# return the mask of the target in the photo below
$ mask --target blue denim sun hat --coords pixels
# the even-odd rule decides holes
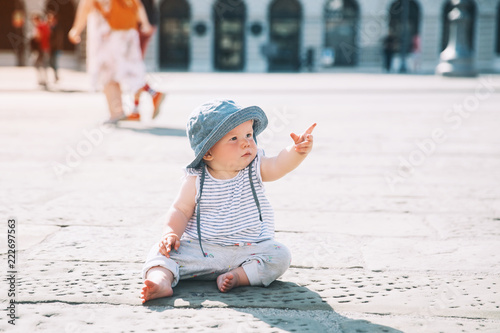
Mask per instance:
[[[267,126],[268,120],[263,110],[256,106],[252,106],[244,108],[238,105],[233,100],[212,100],[203,104],[194,110],[190,116],[187,125],[187,134],[190,141],[191,148],[194,150],[195,158],[186,168],[195,168],[199,167],[203,157],[213,145],[233,129],[246,121],[253,120],[254,139],[256,142],[256,136],[262,132]]]

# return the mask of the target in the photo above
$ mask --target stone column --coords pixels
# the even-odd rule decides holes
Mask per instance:
[[[268,22],[269,7],[271,0],[251,0],[253,1],[245,1],[247,17],[246,15],[245,39],[246,45],[245,66],[244,71],[249,72],[267,72],[267,59],[263,51],[263,49],[269,41],[269,20]]]
[[[496,2],[479,2],[478,7],[476,23],[475,43],[476,57],[476,66],[479,71],[492,71],[494,68],[494,64],[496,48],[496,38],[497,24],[496,19],[497,11],[497,7],[500,3]]]
[[[388,13],[388,9],[390,5],[389,1],[371,1],[369,2],[360,3],[360,16],[357,28],[357,40],[358,62],[358,67],[373,68],[382,69],[382,41],[388,30],[388,24],[387,19]]]
[[[189,2],[191,9],[191,24],[190,47],[190,71],[199,72],[208,72],[213,71],[213,53],[214,29],[213,16],[212,14],[214,1],[200,0],[191,0]]]
[[[302,31],[300,43],[300,56],[302,60],[306,58],[306,51],[311,50],[314,52],[313,65],[312,71],[317,71],[319,67],[324,38],[324,21],[323,17],[324,13],[323,11],[324,1],[320,0],[308,0],[304,1],[301,1],[302,9]],[[303,71],[309,70],[303,65],[301,69]]]
[[[441,61],[436,70],[437,74],[448,76],[470,77],[478,75],[473,65],[473,47],[467,39],[469,23],[471,19],[470,14],[466,10],[469,0],[452,0],[452,10],[447,14],[450,22],[449,34],[449,38],[447,46],[440,56]]]

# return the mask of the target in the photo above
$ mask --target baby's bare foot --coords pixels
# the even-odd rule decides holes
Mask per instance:
[[[148,278],[144,281],[144,285],[141,291],[141,296],[142,304],[149,300],[165,297],[169,297],[173,295],[172,283],[173,277],[172,273],[166,269],[160,268],[155,267],[150,270],[147,275]],[[168,273],[164,272],[165,269]]]
[[[245,286],[250,284],[247,275],[242,267],[239,267],[231,271],[220,275],[219,275],[217,279],[217,283],[218,289],[222,292],[227,292],[236,287],[241,286]]]
[[[233,288],[238,286],[238,279],[237,275],[233,274],[232,272],[228,272],[228,273],[223,274],[218,277],[217,280],[218,289],[222,292],[227,292]]]

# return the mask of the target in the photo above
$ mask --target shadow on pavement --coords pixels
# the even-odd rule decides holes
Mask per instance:
[[[187,135],[185,129],[180,129],[160,127],[147,127],[141,126],[133,127],[129,125],[124,125],[120,124],[120,125],[116,127],[117,129],[128,130],[135,132],[140,133],[150,134],[158,136],[169,136],[186,137]]]
[[[214,281],[182,280],[174,289],[174,295],[169,298],[164,298],[148,301],[144,306],[154,311],[160,312],[167,311],[172,307],[179,308],[227,308],[244,313],[250,314],[255,318],[274,328],[278,328],[287,331],[295,331],[303,329],[313,329],[313,331],[325,331],[332,330],[333,323],[329,323],[328,318],[334,317],[339,326],[340,332],[347,333],[375,333],[379,332],[392,333],[401,333],[403,332],[389,327],[371,323],[365,320],[353,320],[338,314],[319,294],[295,283],[283,281],[275,281],[268,288],[258,287],[242,287],[234,289],[227,293],[220,293]],[[277,315],[277,310],[285,311],[292,310],[301,311],[321,311],[320,316],[327,320],[317,320],[318,316],[312,317],[310,312],[306,313],[302,316],[296,313],[293,317],[288,316],[284,317]]]

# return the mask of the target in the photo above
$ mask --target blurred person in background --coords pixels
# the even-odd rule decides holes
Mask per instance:
[[[126,119],[129,120],[140,121],[140,116],[139,105],[142,92],[147,92],[151,95],[154,107],[152,117],[154,119],[159,115],[161,104],[165,97],[165,93],[156,91],[147,83],[134,94],[134,107],[132,113]],[[149,21],[152,27],[151,31],[147,33],[142,32],[139,26],[139,35],[142,58],[144,59],[149,43],[157,29],[158,19],[158,13],[153,0],[141,0],[146,12]]]
[[[382,43],[383,53],[384,62],[383,65],[384,70],[388,73],[391,71],[392,67],[393,57],[395,52],[396,46],[396,38],[395,38],[393,33],[389,31],[389,34],[384,38]]]
[[[14,32],[17,37],[13,42],[13,48],[16,55],[17,66],[25,66],[25,58],[24,54],[25,50],[24,39],[25,12],[24,9],[15,9],[12,15],[12,20],[11,24],[14,29]]]
[[[33,25],[33,30],[32,34],[31,43],[32,52],[36,53],[34,65],[37,70],[38,78],[38,84],[47,89],[47,69],[49,61],[50,43],[50,29],[48,24],[44,21],[42,16],[38,13],[31,14],[31,18]]]
[[[81,40],[81,33],[87,24],[87,48],[88,70],[94,88],[102,89],[107,99],[110,117],[105,123],[114,124],[122,120],[128,120],[123,108],[122,95],[123,90],[134,92],[145,85],[145,67],[142,58],[137,27],[140,21],[140,30],[146,34],[150,33],[152,28],[149,22],[144,8],[140,0],[81,0],[78,6],[73,26],[68,34],[69,40],[77,45]]]
[[[61,48],[62,49],[64,41],[64,32],[61,27],[58,23],[58,19],[55,13],[49,12],[47,15],[47,23],[50,28],[50,52],[49,63],[54,72],[55,82],[59,81],[58,71],[57,73],[58,67],[58,59]]]
[[[419,71],[421,63],[421,40],[420,36],[417,34],[413,36],[412,41],[411,57],[412,61],[413,72],[415,73]]]
[[[145,56],[145,54],[150,41],[157,29],[158,21],[158,12],[154,4],[154,0],[141,0],[146,12],[148,20],[151,25],[152,29],[150,33],[144,33],[139,30],[140,44],[143,59]]]

